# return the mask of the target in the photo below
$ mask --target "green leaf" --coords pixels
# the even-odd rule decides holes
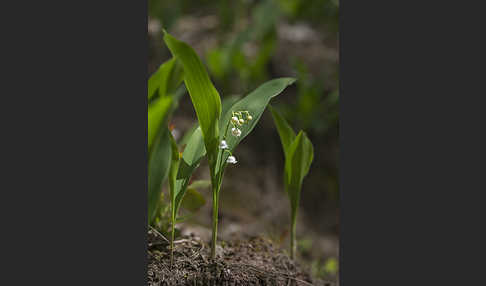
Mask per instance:
[[[163,122],[167,119],[170,108],[172,104],[172,97],[162,97],[164,98],[159,98],[156,102],[151,105],[148,110],[148,153],[151,154],[151,149],[155,139],[161,128]]]
[[[168,174],[171,160],[171,145],[169,137],[169,130],[166,128],[160,131],[158,136],[155,140],[152,153],[150,155],[148,163],[148,214],[149,224],[151,224],[156,215],[157,207],[159,202],[162,189],[162,184]]]
[[[218,149],[217,150],[219,134],[218,122],[221,115],[221,100],[219,94],[213,85],[208,75],[206,70],[198,56],[192,48],[187,44],[176,39],[164,30],[164,40],[172,54],[180,61],[184,69],[184,81],[190,96],[199,121],[206,148],[208,150],[208,158],[210,162],[210,166],[214,164]]]
[[[175,108],[176,103],[183,93],[183,89],[178,89],[178,88],[182,82],[183,76],[183,71],[180,63],[174,58],[162,64],[155,74],[149,78],[148,85],[148,96],[149,100],[148,115],[148,149],[150,154],[152,145],[157,133],[158,133],[163,120],[171,110]],[[159,96],[158,100],[155,96],[157,89]],[[171,100],[167,97],[172,97],[172,100]]]
[[[192,213],[197,212],[201,207],[205,205],[206,201],[205,199],[196,189],[192,188],[188,188],[182,201],[181,206],[183,208],[191,212]]]
[[[258,122],[266,107],[272,98],[278,95],[288,86],[295,82],[295,78],[279,78],[267,82],[263,84],[246,96],[232,105],[222,118],[220,122],[220,129],[226,133],[226,140],[232,152],[240,142],[251,132]],[[231,134],[231,124],[227,131],[226,127],[232,115],[232,111],[242,111],[244,110],[249,111],[253,119],[239,128],[242,132],[241,137],[236,137]],[[223,139],[225,134],[221,133],[220,139]],[[224,160],[229,156],[228,153],[225,153]]]
[[[203,140],[201,128],[198,127],[193,133],[186,146],[182,155],[178,170],[176,183],[175,184],[175,207],[176,215],[179,208],[185,193],[188,187],[190,178],[195,170],[199,165],[201,160],[206,153]]]
[[[302,183],[310,168],[313,158],[313,148],[312,144],[303,131],[300,131],[296,138],[289,147],[288,153],[286,159],[285,165],[286,181],[286,188],[291,202],[292,216],[294,216],[297,210],[299,202]]]
[[[296,136],[294,131],[288,123],[278,111],[273,108],[269,106],[276,127],[278,132],[284,153],[285,158],[287,162],[289,148],[290,150],[290,146],[294,141]],[[288,185],[287,184],[287,179],[289,175],[287,168],[284,168],[284,184]],[[287,191],[288,189],[286,186],[285,190]]]
[[[161,97],[165,96],[170,93],[174,92],[177,87],[182,83],[183,77],[183,70],[180,64],[174,57],[162,64],[156,72],[149,78],[148,83],[148,97],[149,103],[157,95],[156,91]]]
[[[193,188],[188,187],[187,192],[186,192],[182,201],[181,206],[181,207],[189,212],[189,214],[182,217],[177,217],[176,222],[177,223],[183,222],[193,217],[196,213],[198,211],[206,204],[206,201],[204,197],[198,192]]]
[[[189,179],[195,169],[199,164],[199,163],[202,158],[206,153],[201,130],[199,126],[193,133],[188,142],[184,150],[182,157],[181,165],[180,165],[177,177],[179,179]]]
[[[181,85],[183,76],[182,68],[179,62],[174,58],[164,63],[152,77],[148,80],[148,96],[149,100],[148,113],[148,212],[149,224],[152,224],[154,219],[157,215],[163,183],[170,172],[176,175],[178,169],[175,165],[171,171],[171,139],[172,137],[167,127],[168,118],[170,114],[176,106],[177,101],[183,93],[183,89],[176,89]],[[158,90],[159,97],[155,96]]]
[[[291,144],[294,140],[296,136],[294,131],[288,123],[281,115],[279,112],[270,106],[269,107],[276,127],[281,141],[282,147],[284,151],[285,157],[287,157],[287,155],[289,148]]]
[[[176,193],[179,194],[176,205],[184,195],[186,189],[190,188],[197,189],[209,187],[211,186],[211,181],[207,180],[194,181],[191,185],[187,186],[188,183],[193,173],[198,166],[201,159],[206,153],[202,136],[201,130],[196,123],[184,136],[179,144],[180,146],[187,145],[183,154],[183,159],[179,165],[178,180],[180,181],[176,185]],[[223,101],[223,109],[226,108],[226,110],[240,98],[237,96],[228,96]]]

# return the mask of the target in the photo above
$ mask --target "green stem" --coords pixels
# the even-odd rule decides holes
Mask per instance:
[[[213,216],[212,223],[213,221],[212,231],[211,252],[211,258],[215,260],[216,254],[216,245],[217,237],[218,217],[219,196],[219,187],[215,188],[217,189],[213,189]]]
[[[170,262],[171,269],[173,265],[173,257],[174,247],[175,229],[175,225],[174,204],[172,204],[172,210],[171,221],[172,219],[171,228],[171,236],[170,247],[171,251]]]
[[[230,125],[231,119],[230,120],[227,125],[226,128],[223,138],[224,140],[226,137],[226,135],[228,131]]]
[[[290,251],[291,259],[293,259],[295,258],[296,250],[296,212],[295,214],[292,210],[291,219],[291,224],[290,243]]]
[[[224,172],[225,161],[224,160],[224,152],[226,151],[230,153],[231,156],[231,151],[229,150],[221,150],[221,154],[219,165],[218,184],[218,190],[219,190],[222,183],[222,179]],[[225,132],[223,136],[223,140],[226,140],[226,136],[229,129],[230,123],[232,121],[229,121],[226,127],[226,128]]]
[[[211,258],[214,259],[216,258],[216,248],[217,236],[218,220],[219,198],[219,191],[221,186],[224,166],[224,150],[220,150],[217,157],[215,162],[214,169],[210,168],[212,189],[213,197],[213,207],[212,230],[211,253]],[[230,122],[228,122],[225,132],[223,136],[224,141],[229,128]],[[217,169],[217,173],[215,175],[216,167],[219,161],[219,169]]]

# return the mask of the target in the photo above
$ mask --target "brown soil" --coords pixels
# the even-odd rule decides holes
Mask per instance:
[[[163,285],[283,285],[308,285],[335,286],[333,282],[315,281],[282,251],[274,246],[272,242],[262,237],[254,237],[244,240],[236,239],[230,242],[219,242],[216,260],[210,260],[210,246],[199,238],[194,236],[185,236],[175,241],[174,266],[170,267],[170,254],[168,241],[159,233],[149,230],[148,239],[148,286]]]

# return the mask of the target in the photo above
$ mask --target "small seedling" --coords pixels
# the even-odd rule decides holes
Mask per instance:
[[[171,251],[170,262],[171,267],[173,264],[173,253],[174,249],[173,244],[175,236],[175,229],[177,210],[175,191],[175,187],[177,175],[178,170],[182,153],[179,152],[177,144],[171,133],[170,135],[171,149],[172,150],[171,155],[171,163],[169,173],[169,191],[171,202],[171,214],[170,218],[171,222],[171,234],[170,247]]]
[[[271,112],[280,137],[285,157],[284,180],[285,191],[289,197],[291,209],[290,250],[291,258],[294,259],[296,251],[296,219],[300,198],[302,183],[310,168],[313,158],[313,145],[302,130],[296,136],[293,130],[284,118],[274,109],[270,106]]]
[[[183,76],[183,72],[182,67],[176,58],[172,58],[161,65],[159,69],[148,79],[148,98],[149,102],[148,111],[148,148],[149,154],[148,177],[149,184],[148,193],[148,211],[149,225],[154,225],[162,216],[162,210],[168,210],[170,205],[170,213],[167,226],[171,227],[171,265],[173,260],[173,244],[175,232],[175,224],[186,218],[178,218],[177,214],[181,205],[187,210],[192,213],[196,212],[205,202],[203,197],[197,192],[195,187],[189,189],[190,191],[184,196],[185,192],[188,188],[187,184],[181,185],[178,180],[179,168],[182,157],[172,133],[174,131],[168,128],[168,120],[171,114],[176,108],[180,97],[184,94],[184,90],[178,87],[182,84]],[[167,177],[169,180],[169,190],[170,204],[164,206],[161,199],[162,195],[162,185]],[[168,229],[163,227],[164,230]]]
[[[181,187],[177,188],[177,177],[179,170],[180,164],[182,161],[183,153],[179,152],[178,146],[174,138],[171,133],[170,139],[172,152],[171,157],[171,163],[168,177],[169,179],[169,192],[171,203],[170,202],[171,209],[170,220],[171,230],[170,251],[171,249],[170,264],[172,267],[173,263],[173,255],[174,249],[173,244],[175,237],[175,224],[184,220],[188,217],[177,217],[180,207],[182,206],[193,214],[201,207],[205,204],[205,201],[201,194],[196,191],[197,188],[205,187],[206,183],[205,181],[197,181],[186,187],[181,191]]]

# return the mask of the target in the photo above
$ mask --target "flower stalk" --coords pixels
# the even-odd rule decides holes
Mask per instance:
[[[219,194],[221,187],[225,168],[228,163],[233,164],[237,163],[236,157],[232,155],[231,149],[226,140],[227,135],[231,124],[231,134],[236,137],[241,136],[242,132],[239,127],[253,119],[248,111],[239,111],[237,112],[232,112],[232,117],[227,123],[223,138],[219,144],[219,149],[216,164],[220,168],[211,168],[211,177],[213,198],[212,227],[211,254],[212,259],[216,259],[216,247],[217,237],[218,221],[219,199]],[[230,154],[225,161],[224,157],[225,153]]]

